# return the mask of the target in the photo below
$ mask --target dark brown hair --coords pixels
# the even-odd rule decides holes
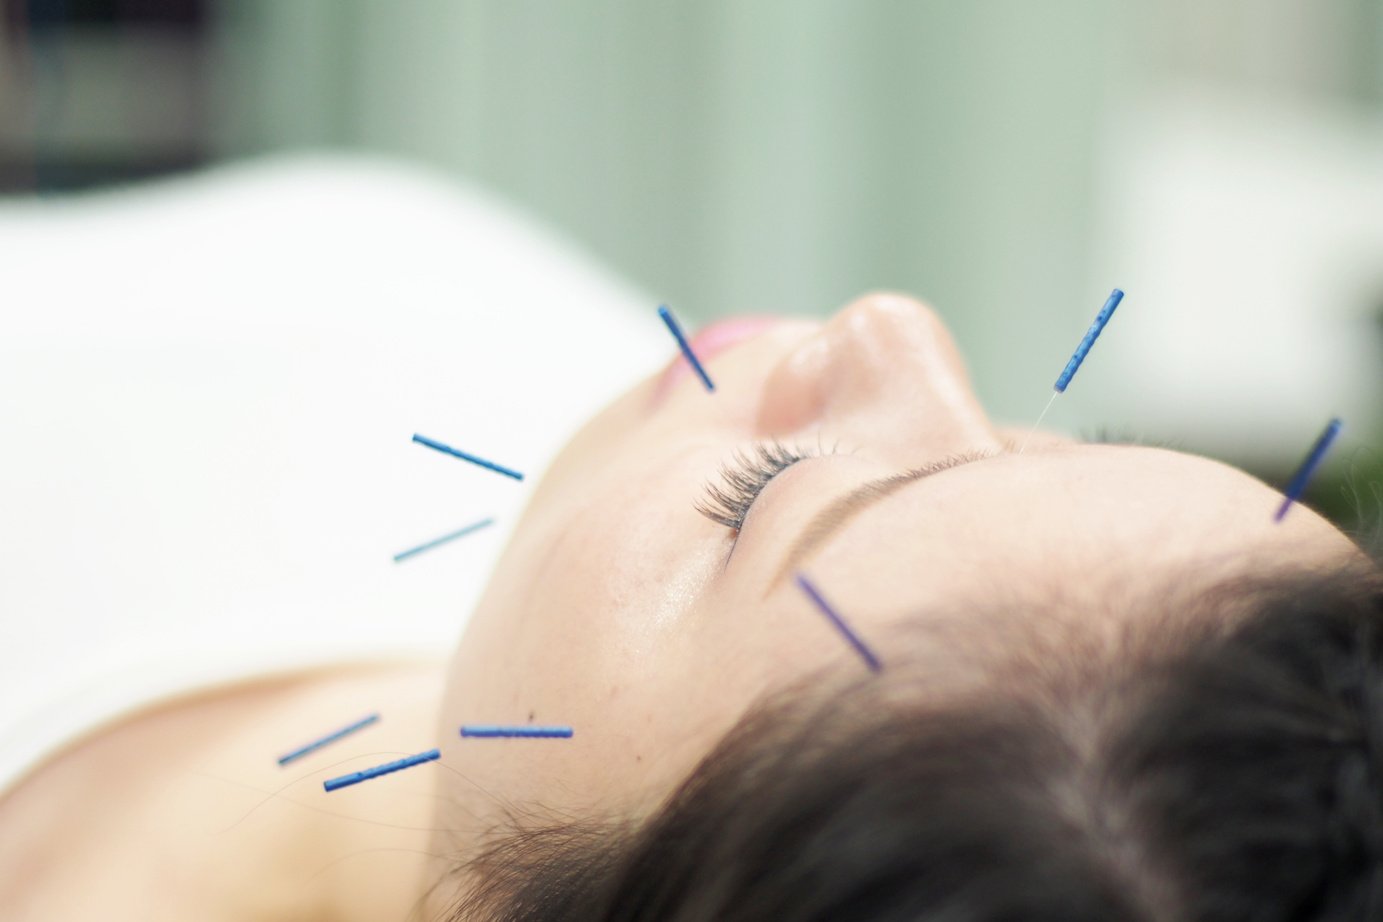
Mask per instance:
[[[1249,612],[1226,628],[1110,675],[1063,704],[1004,689],[941,707],[898,694],[892,670],[830,693],[774,698],[746,717],[653,816],[643,824],[557,824],[505,835],[469,866],[474,886],[453,912],[452,919],[620,922],[824,922],[828,920],[971,922],[1116,920],[1317,921],[1383,919],[1383,589],[1375,575],[1350,572],[1285,580],[1250,592]]]

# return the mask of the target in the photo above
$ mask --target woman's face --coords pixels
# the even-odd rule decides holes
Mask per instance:
[[[537,490],[488,587],[452,663],[443,710],[447,734],[463,722],[571,724],[573,740],[463,741],[456,767],[470,783],[448,793],[483,826],[498,820],[497,807],[542,808],[567,816],[642,814],[653,808],[760,695],[815,673],[845,675],[868,668],[796,586],[794,572],[805,573],[882,659],[930,662],[941,684],[958,649],[1009,652],[1041,635],[1097,652],[1112,645],[1157,606],[1083,604],[1081,600],[1127,599],[1191,577],[1344,559],[1358,552],[1344,536],[1304,507],[1273,523],[1281,494],[1241,472],[1202,458],[1146,447],[1090,445],[1039,435],[1019,454],[1024,432],[997,428],[976,400],[949,333],[931,310],[900,295],[871,295],[850,305],[826,323],[791,321],[713,328],[698,343],[716,390],[708,394],[680,357],[597,416],[563,451]],[[722,519],[744,518],[737,530],[698,511],[733,455],[765,441],[806,457],[772,477],[746,511],[712,502]]]

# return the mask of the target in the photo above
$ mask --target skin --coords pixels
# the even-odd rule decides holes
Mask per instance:
[[[714,396],[681,367],[641,383],[586,425],[543,478],[450,662],[310,676],[185,702],[142,716],[73,749],[0,802],[0,905],[25,907],[35,920],[117,909],[139,892],[143,919],[154,893],[168,918],[261,918],[317,912],[341,919],[402,917],[455,859],[508,821],[648,815],[759,696],[813,675],[849,676],[867,668],[793,583],[797,569],[810,577],[888,664],[922,662],[937,700],[990,672],[957,669],[955,651],[980,648],[997,664],[1046,643],[1109,662],[1177,627],[1136,589],[1176,582],[1193,594],[1196,579],[1363,560],[1349,539],[1305,507],[1273,524],[1280,493],[1243,473],[1206,459],[1150,448],[1084,445],[1040,434],[1018,455],[1024,434],[995,426],[976,399],[953,341],[933,311],[901,295],[873,294],[822,323],[785,320],[709,359]],[[800,462],[772,480],[737,533],[694,510],[732,452],[765,438],[804,448],[839,446],[838,453]],[[372,754],[286,779],[271,767],[246,769],[325,714],[374,709],[390,715]],[[320,779],[440,744],[443,763],[327,796]],[[461,741],[456,727],[467,723],[571,724],[573,740]],[[865,486],[966,453],[986,458],[873,491],[872,502],[821,522]],[[110,812],[108,791],[124,782],[119,822],[52,821]],[[251,879],[262,900],[207,907],[208,894],[243,892]],[[170,886],[165,862],[137,856],[179,854],[178,886]],[[63,854],[64,860],[29,860],[20,872],[19,857]],[[128,869],[123,886],[110,880],[115,865]],[[445,886],[428,906],[446,905]]]
[[[591,422],[555,461],[509,546],[453,660],[443,714],[570,724],[580,729],[571,743],[478,748],[469,776],[482,788],[518,804],[542,804],[559,814],[641,815],[654,807],[758,696],[819,669],[860,670],[863,662],[829,627],[790,578],[793,567],[803,569],[886,661],[905,652],[888,646],[906,624],[924,622],[935,637],[982,637],[995,650],[1020,644],[1032,636],[998,613],[975,617],[976,607],[1017,597],[1017,587],[1082,587],[1094,599],[1116,591],[1134,573],[1247,570],[1348,559],[1358,551],[1337,529],[1303,507],[1274,525],[1280,494],[1245,473],[1203,458],[1152,448],[1084,445],[1053,437],[1034,439],[1020,456],[1013,448],[1024,436],[996,426],[979,405],[951,336],[931,309],[903,296],[880,294],[862,298],[823,324],[786,322],[709,360],[714,396],[689,375],[643,383]],[[738,535],[691,510],[732,449],[767,437],[809,447],[839,445],[840,453],[798,463],[773,480],[755,502]],[[821,511],[866,484],[966,452],[994,456],[912,481],[860,510],[785,566],[785,556]],[[1147,616],[1148,608],[1074,606],[1059,631],[1098,647],[1125,634],[1119,619]],[[496,819],[495,804],[476,790],[458,795],[481,822]],[[927,640],[908,639],[908,654],[926,654]]]

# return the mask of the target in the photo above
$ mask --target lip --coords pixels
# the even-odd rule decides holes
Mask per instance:
[[[779,323],[782,318],[767,316],[747,316],[727,318],[700,329],[688,342],[692,351],[703,365],[707,364],[712,358]],[[656,399],[660,401],[681,379],[693,373],[691,366],[679,350],[660,377],[656,392]]]

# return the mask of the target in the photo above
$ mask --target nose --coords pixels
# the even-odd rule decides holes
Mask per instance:
[[[880,292],[856,300],[780,361],[765,382],[756,422],[761,435],[781,438],[816,431],[843,442],[928,460],[945,454],[978,449],[1000,450],[1003,442],[972,390],[964,362],[948,329],[934,311],[910,297]]]

